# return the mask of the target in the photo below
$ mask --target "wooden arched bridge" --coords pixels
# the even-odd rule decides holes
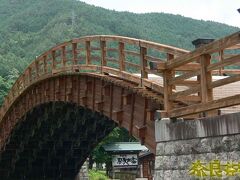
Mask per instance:
[[[154,119],[168,117],[172,118],[183,117],[187,119],[218,115],[220,109],[240,104],[240,94],[229,95],[215,98],[214,89],[240,80],[239,70],[226,69],[231,66],[239,67],[240,57],[240,31],[225,38],[214,41],[191,52],[178,48],[138,39],[116,36],[92,36],[75,39],[55,46],[35,59],[17,80],[6,97],[0,111],[0,146],[1,150],[0,163],[1,177],[16,179],[27,179],[55,177],[62,178],[75,176],[84,161],[94,147],[116,126],[122,126],[143,143],[154,153],[156,149]],[[214,81],[213,74],[224,74],[230,75]]]

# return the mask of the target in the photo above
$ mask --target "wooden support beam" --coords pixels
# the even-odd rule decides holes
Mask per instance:
[[[72,43],[72,64],[75,65],[77,64],[77,43]]]
[[[219,62],[211,64],[208,65],[207,70],[207,71],[211,71],[216,69],[223,68],[225,66],[233,65],[235,64],[239,64],[240,62],[240,55],[235,55],[235,56],[222,60]],[[223,71],[223,69],[220,70]]]
[[[134,116],[135,106],[135,94],[132,94],[131,98],[132,96],[131,101],[131,110],[130,119],[129,134],[132,135],[133,127]]]
[[[86,83],[86,93],[88,94],[92,94],[93,90],[93,81],[92,80],[88,80]]]
[[[107,65],[106,58],[106,41],[100,41],[101,51],[101,66],[106,66]]]
[[[38,60],[35,60],[35,64],[36,74],[36,78],[40,77],[39,76],[39,64]]]
[[[239,81],[240,81],[240,74],[232,76],[230,76],[223,79],[222,79],[212,82],[209,83],[209,87],[210,89],[225,85]]]
[[[105,84],[103,88],[104,90],[104,96],[110,96],[110,84]]]
[[[140,56],[141,70],[141,78],[148,78],[148,73],[146,72],[147,62],[146,56],[147,52],[147,48],[143,47],[140,47]],[[141,82],[141,86],[143,86],[142,81]]]
[[[213,110],[223,108],[232,106],[240,104],[240,95],[235,95],[233,96],[232,96],[224,98],[218,100],[214,100],[209,102],[192,105],[186,107],[180,108],[173,110],[168,113],[168,117],[181,117],[193,114],[195,114],[199,113]]]
[[[135,127],[137,130],[137,135],[139,138],[142,145],[143,145],[145,140],[146,134],[146,130],[147,130],[146,126],[142,126],[138,127],[140,126],[135,126]]]
[[[213,90],[208,88],[208,84],[211,84],[212,80],[211,72],[209,72],[207,71],[207,67],[210,63],[211,59],[211,56],[207,54],[204,55],[202,55],[200,60],[201,68],[201,79],[200,77],[201,85],[201,89],[200,93],[201,95],[201,99],[202,103],[207,103],[205,102],[212,101],[213,99]]]
[[[109,111],[109,115],[110,113],[109,118],[112,119],[113,109],[113,97],[114,93],[113,95],[114,90],[114,86],[112,83],[110,86],[110,105],[109,109],[110,107]]]
[[[168,112],[169,111],[171,110],[173,106],[170,97],[172,95],[173,89],[173,85],[169,85],[168,82],[170,78],[171,80],[172,76],[172,72],[168,70],[166,70],[163,72],[163,76],[164,92],[164,110]]]
[[[92,64],[91,63],[91,54],[90,45],[90,41],[86,41],[85,43],[86,49],[86,65]]]
[[[132,100],[132,94],[128,93],[130,94],[124,94],[122,95],[123,99],[123,105],[127,105],[131,104]]]
[[[52,57],[52,70],[56,69],[56,52],[54,49],[51,53]]]
[[[150,109],[146,109],[146,120],[149,121],[155,121],[154,119],[155,111],[157,110]]]
[[[43,57],[43,64],[44,74],[47,74],[47,70],[48,72],[47,67],[47,56],[45,54]]]
[[[62,46],[61,51],[61,61],[62,67],[65,67],[66,65],[66,47],[64,46]]]
[[[119,65],[120,71],[125,71],[125,54],[124,50],[125,46],[123,42],[119,42]]]
[[[198,70],[194,71],[188,72],[176,77],[170,78],[168,83],[171,85],[175,84],[175,83],[183,81],[192,77],[196,76],[200,74],[200,70]]]

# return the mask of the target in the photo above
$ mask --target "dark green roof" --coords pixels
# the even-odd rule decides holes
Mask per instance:
[[[147,151],[148,149],[143,145],[142,145],[138,142],[116,142],[118,143],[113,143],[104,145],[103,147],[105,150],[106,151],[119,152],[136,151]]]

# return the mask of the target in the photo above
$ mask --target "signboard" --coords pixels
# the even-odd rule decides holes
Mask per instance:
[[[112,163],[113,167],[126,167],[126,168],[130,166],[138,166],[138,159],[137,154],[121,154],[119,155],[113,155],[112,158]]]

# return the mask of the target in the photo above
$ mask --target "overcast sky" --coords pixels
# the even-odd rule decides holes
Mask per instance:
[[[119,11],[128,11],[137,13],[156,12],[162,12],[174,14],[178,14],[196,19],[210,20],[227,24],[234,26],[240,27],[240,13],[238,13],[237,9],[240,8],[240,0],[80,0],[90,4],[92,4],[109,9],[113,9]]]

